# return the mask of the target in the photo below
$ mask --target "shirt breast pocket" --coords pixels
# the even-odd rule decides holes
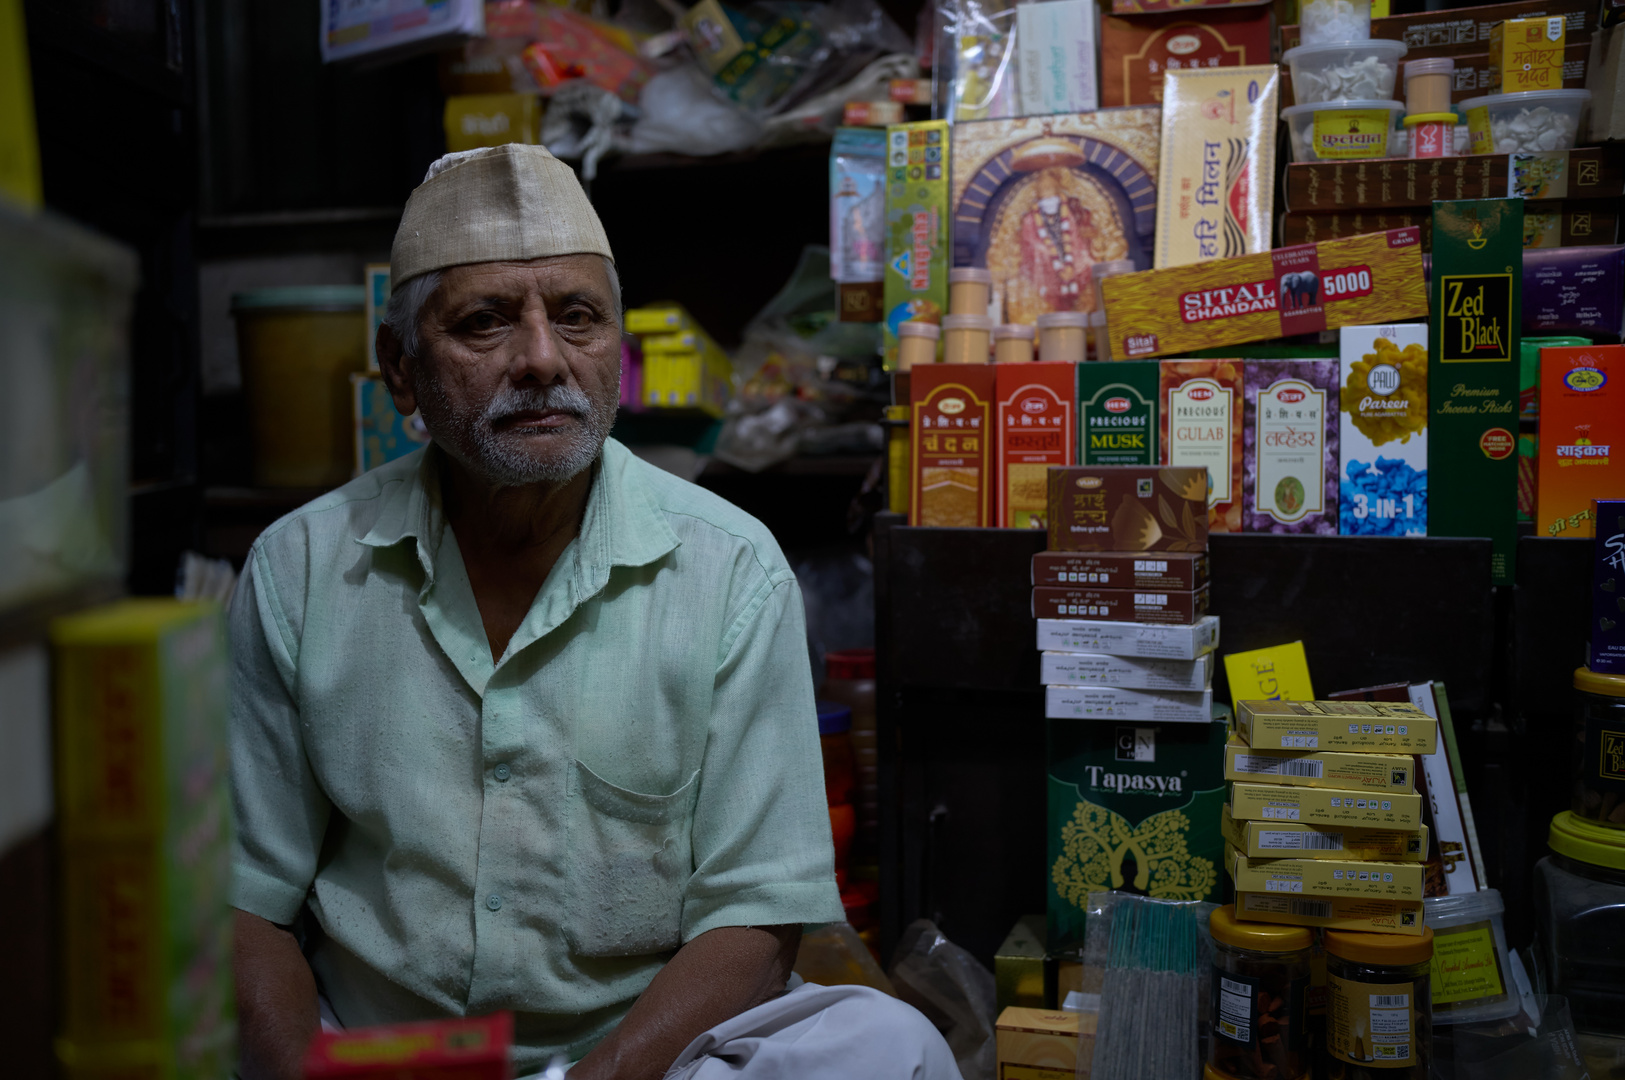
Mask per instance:
[[[640,793],[611,784],[576,759],[572,776],[569,852],[573,899],[567,925],[573,949],[585,956],[630,956],[670,951],[679,947],[684,890],[693,870],[691,827],[700,774],[696,770],[678,790],[664,796]]]

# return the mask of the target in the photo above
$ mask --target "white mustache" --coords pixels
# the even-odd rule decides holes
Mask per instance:
[[[563,385],[519,389],[505,385],[488,403],[481,415],[481,421],[490,427],[504,419],[521,412],[549,410],[567,413],[579,418],[587,417],[593,407],[590,399],[579,389]]]

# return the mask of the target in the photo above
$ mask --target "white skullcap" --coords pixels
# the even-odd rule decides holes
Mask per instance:
[[[614,259],[602,224],[572,170],[541,146],[511,144],[445,155],[431,166],[424,182],[410,195],[390,253],[392,289],[418,275],[456,265],[591,253]]]

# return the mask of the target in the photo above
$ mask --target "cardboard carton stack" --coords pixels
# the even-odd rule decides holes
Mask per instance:
[[[1415,777],[1416,757],[1435,752],[1439,722],[1410,704],[1360,701],[1241,701],[1236,704],[1235,728],[1225,749],[1225,779],[1230,782],[1230,798],[1220,823],[1226,840],[1226,867],[1236,886],[1237,918],[1345,930],[1421,935],[1427,838]]]

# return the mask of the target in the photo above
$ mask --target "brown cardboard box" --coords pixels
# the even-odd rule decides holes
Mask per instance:
[[[1271,62],[1272,17],[1269,6],[1204,10],[1199,21],[1184,13],[1125,16],[1103,15],[1101,22],[1100,106],[1104,107],[1162,103],[1163,74],[1169,71],[1264,64]]]
[[[1204,468],[1121,466],[1073,466],[1048,470],[1048,545],[1051,551],[1162,551],[1205,552],[1208,532],[1206,507],[1207,473]]]
[[[1586,84],[1593,94],[1587,114],[1587,141],[1600,141],[1625,138],[1625,26],[1617,26],[1609,29],[1597,31],[1591,42]]]
[[[1078,1075],[1087,1075],[1087,1065],[1083,1073],[1078,1072],[1078,1060],[1083,1050],[1079,1042],[1087,1042],[1087,1055],[1092,1060],[1096,1013],[1078,1013],[1011,1007],[1000,1013],[996,1026],[997,1076],[1000,1080],[1060,1080]]]
[[[1033,589],[1032,611],[1035,618],[1189,625],[1208,613],[1208,590],[1180,591],[1120,589],[1068,586],[1040,586]]]
[[[1516,0],[1512,2],[1470,8],[1424,11],[1372,19],[1370,37],[1405,41],[1408,47],[1407,59],[1447,56],[1486,51],[1492,27],[1502,20],[1546,16],[1563,16],[1566,38],[1571,43],[1589,41],[1595,26],[1597,5],[1591,0]],[[1299,25],[1289,24],[1281,27],[1282,51],[1301,44]]]
[[[1209,578],[1209,562],[1206,552],[1179,553],[1166,552],[1151,556],[1136,554],[1045,551],[1033,556],[1031,584],[1035,586],[1089,586],[1118,589],[1161,589],[1190,590],[1205,587]]]

